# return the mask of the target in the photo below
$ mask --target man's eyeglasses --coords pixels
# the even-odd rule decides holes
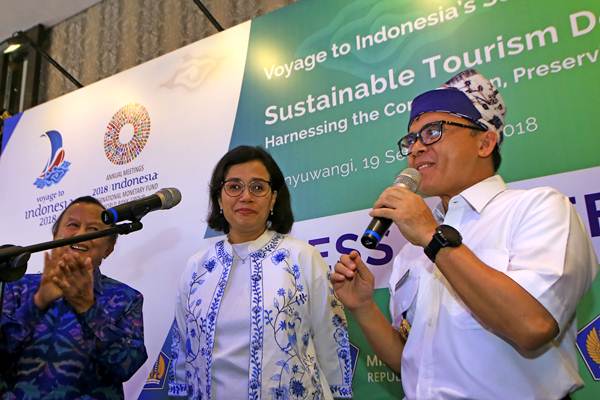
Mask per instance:
[[[246,184],[239,179],[230,179],[223,182],[222,187],[226,194],[232,197],[239,197],[244,191],[248,186],[248,191],[254,196],[259,197],[263,197],[267,195],[271,189],[271,183],[272,182],[260,179],[255,179]]]
[[[425,125],[417,132],[410,132],[399,140],[397,144],[402,155],[407,156],[411,151],[412,147],[418,139],[423,145],[430,145],[440,140],[443,133],[443,125],[449,125],[481,131],[486,131],[486,129],[475,125],[468,125],[456,122],[440,120],[432,122]]]

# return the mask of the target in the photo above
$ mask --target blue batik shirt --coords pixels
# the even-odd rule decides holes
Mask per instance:
[[[122,283],[103,275],[96,269],[94,279],[95,304],[86,312],[78,315],[68,302],[62,298],[53,302],[47,310],[40,310],[34,305],[33,297],[40,284],[41,278],[40,274],[26,275],[18,281],[6,285],[0,327],[0,391],[3,399],[43,398],[48,399],[118,399],[123,398],[122,382],[126,381],[134,374],[147,358],[143,335],[142,294]]]

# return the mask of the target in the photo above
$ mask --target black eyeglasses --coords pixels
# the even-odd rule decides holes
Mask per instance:
[[[449,125],[481,131],[485,131],[488,129],[474,125],[468,125],[456,122],[440,120],[432,122],[425,125],[417,132],[410,132],[399,140],[397,144],[402,155],[407,156],[418,139],[423,145],[430,145],[440,140],[443,133],[443,125]]]
[[[271,188],[271,182],[261,179],[255,179],[246,184],[240,179],[235,178],[233,179],[225,180],[222,185],[222,187],[226,194],[232,197],[239,197],[244,191],[248,186],[248,191],[254,196],[258,197],[262,197],[266,196],[269,192]]]

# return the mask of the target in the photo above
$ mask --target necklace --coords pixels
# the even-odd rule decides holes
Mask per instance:
[[[246,260],[249,258],[250,254],[250,253],[245,257],[241,257],[237,252],[235,249],[234,245],[231,246],[231,247],[234,254],[234,257],[236,257],[240,260],[242,264],[245,264]]]

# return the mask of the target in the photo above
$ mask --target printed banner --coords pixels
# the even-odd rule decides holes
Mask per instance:
[[[411,99],[420,92],[439,86],[458,71],[473,67],[492,79],[504,97],[508,110],[501,150],[503,161],[499,172],[512,188],[552,185],[570,197],[590,233],[597,253],[600,249],[600,135],[595,134],[600,84],[600,4],[595,0],[561,2],[505,0],[305,0],[227,30],[17,115],[6,122],[0,161],[0,177],[4,195],[0,200],[1,244],[26,245],[51,240],[50,227],[71,199],[83,195],[96,195],[107,207],[149,195],[166,186],[181,190],[183,202],[171,210],[152,213],[143,219],[144,230],[119,238],[114,254],[103,263],[102,272],[143,292],[145,336],[149,360],[125,386],[127,398],[165,399],[176,283],[188,258],[216,234],[207,230],[208,182],[215,163],[227,150],[241,144],[260,145],[270,151],[286,175],[296,221],[292,234],[315,245],[330,265],[353,249],[359,250],[376,277],[376,300],[383,311],[388,312],[387,282],[393,258],[406,242],[394,226],[375,250],[364,249],[359,239],[370,218],[367,213],[380,192],[408,165],[395,144],[406,132]],[[600,301],[600,283],[598,279],[578,308],[580,372],[587,386],[573,395],[574,399],[596,399],[600,394]],[[350,337],[353,345],[354,399],[393,399],[402,397],[401,380],[376,357],[350,317]],[[42,267],[42,254],[33,254],[27,272],[39,272]]]

